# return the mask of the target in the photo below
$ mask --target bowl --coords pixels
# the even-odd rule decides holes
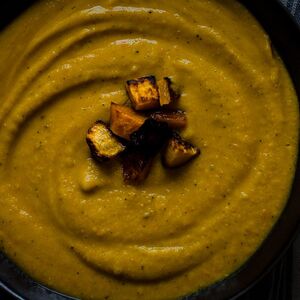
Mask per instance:
[[[298,230],[300,217],[300,203],[299,199],[300,191],[300,163],[298,158],[296,172],[289,199],[285,208],[281,216],[261,246],[249,260],[238,270],[230,276],[223,280],[205,289],[183,298],[187,300],[201,299],[206,300],[212,300],[233,299],[245,292],[259,280],[285,252],[292,242]],[[300,99],[300,28],[280,3],[275,1],[247,0],[240,0],[251,12],[261,24],[270,37],[273,44],[282,58],[291,76],[299,99]],[[4,254],[0,253],[0,286],[17,299],[46,300],[60,300],[75,299],[51,290],[36,282],[31,279],[25,274],[11,261],[7,258]],[[25,9],[35,1],[31,0],[20,1],[16,0],[10,1],[1,2],[0,7],[0,30],[5,27]]]

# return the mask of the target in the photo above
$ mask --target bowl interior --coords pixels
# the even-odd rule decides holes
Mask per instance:
[[[298,201],[300,193],[300,165],[298,160],[297,169],[289,200],[281,217],[274,227],[272,231],[262,245],[243,267],[226,279],[204,290],[199,291],[185,298],[190,300],[194,299],[215,300],[227,299],[237,296],[248,288],[263,275],[288,247],[297,231],[300,218],[300,201]],[[271,38],[272,42],[282,58],[293,80],[298,97],[300,100],[300,29],[278,2],[274,1],[248,0],[240,0],[252,13],[259,21]],[[73,299],[50,290],[35,282],[19,270],[5,255],[0,253],[0,286],[12,293],[16,298],[37,300],[48,299],[62,300]],[[6,26],[35,0],[12,0],[0,4],[0,30]]]

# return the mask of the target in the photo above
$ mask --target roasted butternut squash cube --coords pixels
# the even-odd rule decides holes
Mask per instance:
[[[133,110],[132,108],[114,103],[111,103],[110,116],[110,128],[114,134],[127,140],[130,140],[130,135],[141,127],[146,119],[145,117],[140,115]]]
[[[155,76],[148,76],[146,77],[142,77],[137,79],[126,81],[126,89],[129,97],[131,101],[132,105],[135,110],[145,110],[154,109],[160,106],[158,86],[157,85]]]
[[[134,148],[128,148],[122,156],[123,179],[126,184],[135,185],[142,183],[148,176],[152,165],[153,157],[148,155],[140,149]]]
[[[172,136],[169,140],[162,155],[162,161],[164,166],[168,168],[174,168],[179,167],[185,164],[200,155],[200,149],[199,149],[190,143],[182,139],[179,134],[175,133]]]
[[[131,145],[137,148],[151,156],[155,156],[161,149],[168,140],[172,133],[172,132],[166,123],[162,122],[158,122],[150,118],[143,123],[139,130],[135,131],[130,137]]]
[[[125,148],[112,133],[105,123],[101,121],[96,121],[89,129],[87,133],[86,140],[91,152],[93,158],[99,161],[107,160],[111,159],[115,157],[125,150]]]
[[[159,96],[160,106],[162,106],[170,104],[172,101],[172,95],[173,93],[171,89],[171,80],[167,77],[165,77],[157,82],[159,92]]]

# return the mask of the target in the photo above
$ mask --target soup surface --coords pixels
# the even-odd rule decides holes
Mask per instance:
[[[0,103],[0,231],[1,247],[20,267],[37,280],[61,292],[86,299],[175,299],[223,279],[241,266],[256,250],[269,232],[285,206],[293,176],[297,150],[298,130],[298,104],[291,81],[281,61],[271,46],[268,38],[256,21],[238,2],[231,0],[73,0],[44,0],[36,4],[0,34],[0,76],[1,82]],[[182,135],[201,148],[202,155],[187,166],[171,171],[163,169],[158,156],[148,179],[139,186],[124,185],[119,163],[97,164],[92,160],[85,139],[87,129],[97,119],[108,121],[110,102],[125,103],[127,99],[124,84],[126,80],[150,74],[160,77],[169,76],[182,90],[179,107],[188,113],[188,125]]]

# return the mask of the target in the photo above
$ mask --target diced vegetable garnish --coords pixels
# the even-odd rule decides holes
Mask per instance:
[[[112,133],[105,123],[101,121],[97,121],[92,127],[90,127],[87,133],[86,140],[91,152],[92,157],[100,161],[111,159],[115,157],[125,150],[125,148],[117,139]]]
[[[175,168],[183,165],[195,158],[201,153],[199,149],[190,143],[182,139],[179,134],[175,133],[169,140],[166,146],[162,155],[162,159],[163,165],[167,167],[168,168]]]
[[[136,131],[142,126],[146,119],[146,118],[142,116],[137,113],[131,108],[126,106],[120,105],[113,103],[111,103],[110,116],[110,128],[114,134],[125,139],[129,140],[132,133]]]
[[[176,111],[159,111],[152,114],[151,113],[151,118],[159,122],[166,122],[169,126],[170,128],[175,129],[180,129],[185,128],[187,124],[187,120],[186,113],[182,111],[178,110]]]
[[[147,110],[156,108],[160,106],[158,89],[155,77],[153,76],[146,76],[148,77],[143,77],[136,79],[127,81],[126,86],[127,92],[132,104],[133,108],[136,110]]]
[[[140,148],[144,152],[150,155],[155,155],[162,147],[166,142],[171,135],[171,131],[166,123],[158,122],[152,119],[147,119],[141,127],[135,132],[131,135],[130,139],[133,146]]]
[[[171,89],[171,80],[167,77],[165,77],[157,82],[159,92],[159,96],[160,106],[162,106],[170,104],[172,100],[172,95],[173,93]]]
[[[185,111],[177,110],[175,106],[180,96],[179,92],[174,90],[171,86],[172,82],[167,76],[157,82],[155,76],[147,76],[127,81],[126,86],[127,92],[130,99],[132,108],[127,106],[111,103],[110,112],[110,129],[101,121],[97,121],[88,131],[86,139],[90,149],[93,158],[99,161],[107,160],[116,157],[121,153],[123,173],[123,179],[126,184],[138,184],[145,180],[149,174],[153,160],[158,153],[163,149],[162,156],[162,162],[165,167],[170,168],[175,168],[185,164],[200,154],[200,149],[181,138],[180,135],[173,131],[182,129],[187,126],[187,117]],[[94,183],[88,184],[82,189],[88,191],[94,188]],[[143,114],[139,113],[143,110]]]
[[[142,151],[135,149],[131,148],[124,152],[124,153],[122,157],[123,177],[125,183],[128,184],[138,184],[142,182],[146,179],[149,174],[151,167],[153,158],[148,155]]]

